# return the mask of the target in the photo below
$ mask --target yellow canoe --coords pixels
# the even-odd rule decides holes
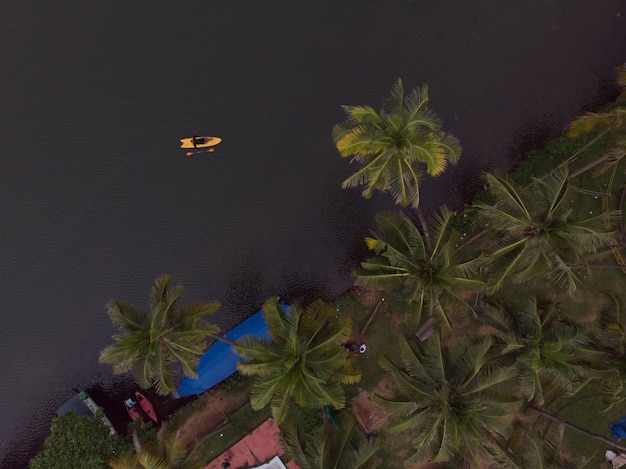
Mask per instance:
[[[195,137],[180,139],[181,144],[181,148],[189,149],[198,148],[205,148],[217,145],[223,140],[220,137],[202,136],[199,137]],[[194,146],[194,138],[196,143]]]

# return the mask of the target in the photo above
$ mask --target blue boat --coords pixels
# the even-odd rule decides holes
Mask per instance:
[[[237,362],[243,359],[233,351],[230,344],[218,341],[201,356],[196,370],[199,377],[195,378],[184,377],[176,393],[180,397],[201,394],[229,377],[237,371]],[[224,337],[232,341],[248,335],[263,339],[272,340],[269,331],[269,327],[263,315],[264,311],[260,310],[225,334]],[[289,311],[289,307],[285,304],[280,306]]]

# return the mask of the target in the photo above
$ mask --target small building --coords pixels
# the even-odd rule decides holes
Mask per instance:
[[[280,443],[280,430],[272,418],[270,418],[233,446],[209,463],[204,469],[224,469],[222,468],[235,469],[246,467],[257,469],[299,469],[295,462],[291,461],[286,464],[279,458],[285,453]],[[263,465],[258,465],[260,461],[266,461]]]

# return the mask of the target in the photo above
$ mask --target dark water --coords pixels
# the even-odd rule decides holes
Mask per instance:
[[[396,78],[402,77],[407,88],[428,82],[431,90],[431,104],[465,148],[461,164],[441,178],[423,183],[422,202],[428,210],[444,202],[459,204],[475,188],[477,175],[492,167],[507,168],[519,146],[561,130],[572,117],[613,97],[613,68],[626,60],[626,5],[618,0],[497,2],[413,1],[241,1],[135,2],[30,1],[4,0],[0,17],[0,224],[0,312],[2,319],[0,350],[0,456],[4,467],[24,467],[45,436],[54,410],[78,388],[95,386],[105,393],[118,393],[129,384],[98,364],[97,357],[113,332],[103,306],[112,297],[144,306],[153,280],[164,271],[188,288],[188,298],[223,302],[223,310],[212,319],[227,329],[252,312],[271,294],[294,298],[307,293],[330,298],[350,285],[348,271],[362,253],[362,242],[376,210],[391,206],[385,196],[363,201],[357,190],[343,191],[338,187],[352,168],[336,155],[331,138],[331,127],[343,118],[340,104],[381,104]],[[224,140],[213,155],[186,158],[177,141],[196,132],[221,136]]]

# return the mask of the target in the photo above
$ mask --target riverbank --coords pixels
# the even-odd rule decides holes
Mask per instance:
[[[367,352],[357,357],[357,365],[365,372],[359,385],[348,387],[350,403],[345,412],[353,412],[361,422],[370,421],[371,427],[362,423],[363,431],[368,434],[373,433],[387,441],[381,453],[387,467],[406,467],[403,462],[411,437],[406,434],[387,434],[387,419],[382,410],[371,403],[372,394],[393,397],[397,391],[377,366],[377,356],[384,354],[393,360],[398,358],[396,337],[401,334],[411,336],[420,331],[412,320],[410,308],[398,298],[395,292],[372,289],[351,289],[335,301],[338,314],[353,318],[353,341],[367,344]],[[617,145],[624,136],[624,128],[612,128],[577,137],[562,136],[549,142],[544,148],[531,152],[528,159],[512,172],[512,178],[519,183],[529,183],[534,178],[544,177],[561,164],[567,162],[573,170],[593,166],[593,162],[606,161],[605,154]],[[585,288],[570,296],[549,288],[545,282],[532,280],[523,285],[507,285],[507,293],[516,297],[529,293],[548,298],[568,313],[568,317],[582,324],[592,325],[611,304],[596,293],[610,288],[617,297],[626,301],[624,274],[619,268],[594,270],[584,276]],[[624,190],[610,172],[590,172],[576,174],[571,184],[575,187],[568,200],[574,211],[600,211],[607,208],[623,208]],[[598,390],[590,388],[572,400],[553,392],[544,406],[600,434],[607,434],[608,424],[619,416],[600,413],[596,397]],[[179,427],[189,434],[202,435],[196,442],[216,452],[231,443],[268,415],[242,408],[233,414],[245,417],[236,425],[228,426],[229,418],[218,423],[224,427],[202,426],[201,431],[193,432],[201,424],[202,418],[180,418]],[[489,336],[493,331],[475,316],[461,309],[455,309],[451,315],[454,327],[451,333],[446,335],[445,340],[452,340],[476,333],[480,336]],[[460,248],[469,252],[482,249],[494,240],[488,236],[479,238],[474,235],[483,230],[471,210],[458,215],[457,224],[464,234],[465,242]],[[601,464],[604,445],[583,439],[579,435],[566,433],[565,444],[571,454],[576,453],[581,458],[593,456]],[[210,419],[210,403],[227,394],[245,396],[250,383],[240,382],[227,391],[217,389],[210,391],[205,405],[196,413]],[[514,421],[529,428],[551,426],[536,416],[521,410]],[[293,418],[303,419],[302,425],[312,431],[323,422],[319,411],[305,411]],[[609,263],[619,266],[623,260],[624,246],[616,247],[603,253]],[[602,111],[610,113],[622,104],[618,102],[606,106]],[[489,200],[489,193],[477,194],[477,200]],[[460,461],[455,461],[441,467],[459,467]],[[478,300],[472,294],[460,292],[469,300]],[[219,435],[211,434],[215,428],[220,428]],[[362,402],[370,402],[369,407],[364,407]],[[623,231],[623,220],[619,228]]]

